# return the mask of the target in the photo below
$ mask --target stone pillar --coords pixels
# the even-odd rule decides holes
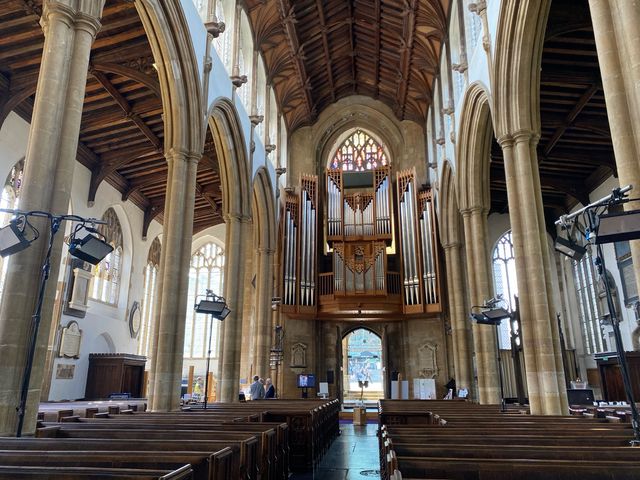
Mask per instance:
[[[45,0],[43,7],[42,24],[45,40],[26,155],[24,178],[19,207],[24,210],[41,210],[65,214],[68,210],[79,133],[91,46],[99,29],[104,1],[84,2],[77,0]],[[7,275],[0,312],[0,431],[0,435],[15,435],[18,419],[16,408],[19,403],[22,380],[31,333],[31,320],[39,284],[42,261],[45,254],[48,235],[48,222],[33,221],[43,236],[30,249],[12,256],[9,262]],[[51,325],[50,321],[62,248],[62,235],[58,235],[53,249],[50,278],[47,288],[30,382],[23,434],[34,433],[48,339]]]
[[[503,150],[510,219],[514,246],[518,287],[521,325],[529,399],[532,414],[560,415],[568,413],[568,408],[558,329],[553,302],[553,286],[551,280],[551,261],[545,224],[536,147],[539,137],[531,132],[519,132],[512,136],[500,137],[499,142]]]
[[[451,322],[453,350],[455,378],[458,388],[464,387],[471,391],[473,383],[468,333],[469,315],[465,305],[465,294],[467,290],[462,272],[461,249],[460,243],[451,243],[444,246],[449,298],[449,306]]]
[[[244,287],[245,256],[248,225],[251,219],[245,216],[226,214],[225,219],[226,224],[225,259],[225,296],[227,304],[231,311],[222,326],[222,348],[220,354],[219,399],[223,402],[239,402],[239,384],[241,355]]]
[[[600,69],[619,182],[621,186],[629,184],[633,185],[631,197],[640,197],[640,44],[640,33],[638,26],[640,19],[640,5],[636,2],[621,2],[614,0],[589,0]],[[630,246],[635,265],[640,264],[640,241],[631,241]],[[631,202],[624,205],[625,210],[640,209],[640,202]],[[636,284],[640,286],[640,268],[634,268]]]
[[[151,409],[155,411],[171,411],[179,409],[184,345],[185,323],[186,319],[190,261],[193,230],[193,222],[197,165],[201,155],[172,149],[166,155],[169,170],[167,182],[163,230],[162,267],[160,273],[162,289],[158,296],[157,332],[154,336],[157,341],[157,349],[154,353],[154,363],[152,383],[153,387],[150,403]]]
[[[269,375],[269,357],[272,340],[272,304],[273,282],[273,270],[274,250],[270,249],[258,248],[258,267],[256,301],[256,335],[254,363],[255,367],[255,374],[265,377]]]
[[[468,274],[471,305],[481,305],[492,296],[492,285],[487,242],[488,235],[487,210],[481,207],[473,207],[462,212],[463,216],[466,244],[465,244],[467,261],[469,262]],[[478,380],[479,401],[483,404],[498,404],[500,400],[499,380],[498,375],[494,326],[479,324],[473,322],[473,339]]]

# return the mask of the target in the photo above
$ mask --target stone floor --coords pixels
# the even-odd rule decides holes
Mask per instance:
[[[293,475],[290,480],[379,480],[379,461],[378,440],[376,435],[378,424],[369,424],[365,426],[355,426],[351,424],[341,424],[341,434],[333,443],[330,449],[314,472]]]

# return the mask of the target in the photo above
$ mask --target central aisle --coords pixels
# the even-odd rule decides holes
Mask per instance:
[[[340,424],[341,435],[335,440],[319,465],[313,473],[294,474],[290,480],[379,480],[379,459],[378,440],[376,435],[378,424],[369,424],[365,426],[355,426],[351,424]]]

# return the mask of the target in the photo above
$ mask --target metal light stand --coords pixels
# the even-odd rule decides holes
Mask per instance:
[[[501,321],[498,321],[495,325],[495,330],[494,328],[496,346],[497,368],[498,368],[500,389],[501,411],[502,413],[506,412],[506,404],[504,394],[503,378],[502,369],[502,363],[500,354],[499,341],[499,337],[498,332]]]
[[[605,261],[601,244],[597,243],[596,248],[597,255],[595,261],[599,275],[603,283],[617,350],[625,392],[631,409],[632,416],[631,423],[634,437],[630,442],[631,446],[640,447],[640,424],[637,407],[634,399],[625,352],[619,325],[619,321],[606,272]],[[609,195],[567,216],[561,217],[555,224],[565,226],[574,218],[585,213],[587,218],[589,231],[597,236],[599,224],[599,215],[596,211],[600,208],[606,207],[624,202],[624,194],[633,188],[629,185],[615,190]]]
[[[27,217],[32,217],[45,218],[49,220],[49,236],[47,250],[42,266],[39,286],[37,300],[31,322],[30,341],[27,356],[27,361],[23,375],[21,389],[19,404],[17,408],[18,418],[18,423],[16,433],[16,437],[21,437],[23,427],[30,381],[35,353],[37,346],[37,340],[39,328],[41,321],[41,315],[47,281],[50,274],[50,261],[55,233],[57,233],[63,221],[69,221],[81,223],[102,224],[106,224],[105,220],[87,219],[74,215],[54,215],[47,212],[39,211],[24,211],[8,209],[0,209],[1,212]]]
[[[629,442],[632,446],[636,447],[640,446],[640,426],[637,407],[635,403],[624,347],[619,325],[619,320],[613,299],[610,285],[607,276],[603,251],[602,244],[596,244],[597,257],[595,261],[598,273],[604,286],[605,294],[608,307],[615,340],[616,348],[621,370],[625,392],[631,408],[632,417],[631,421],[634,438]],[[597,235],[598,225],[596,209],[598,207],[594,207],[588,210],[587,218],[589,219],[589,229]]]
[[[206,365],[206,372],[204,394],[204,409],[207,409],[208,396],[209,390],[209,375],[210,369],[211,349],[212,335],[214,315],[211,313],[211,321],[209,330],[208,343],[208,349]]]

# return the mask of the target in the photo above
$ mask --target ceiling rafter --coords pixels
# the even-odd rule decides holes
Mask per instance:
[[[316,8],[319,16],[322,39],[323,44],[325,65],[327,73],[331,94],[332,102],[335,102],[335,86],[333,77],[331,56],[327,36],[327,30],[323,8],[322,0],[315,0]]]

